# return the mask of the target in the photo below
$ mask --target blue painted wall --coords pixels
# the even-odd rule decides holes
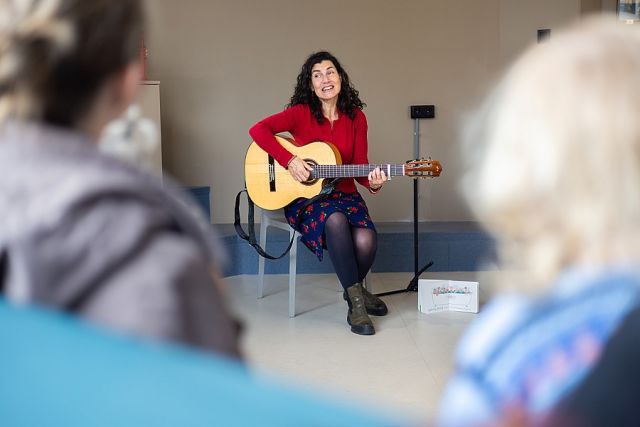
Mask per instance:
[[[211,211],[210,200],[211,196],[210,191],[210,187],[204,186],[197,186],[195,187],[186,187],[185,189],[200,207],[203,211],[207,219],[211,222]]]
[[[495,261],[495,242],[487,233],[479,228],[476,223],[439,223],[421,224],[419,235],[419,263],[421,268],[429,259],[435,263],[429,270],[441,272],[452,271],[476,271],[486,263]],[[378,251],[375,263],[372,268],[372,272],[414,272],[414,238],[411,224],[388,224],[376,224],[378,231]],[[251,246],[235,235],[231,226],[222,226],[217,229],[222,235],[223,243],[229,256],[229,262],[224,272],[225,276],[245,274],[257,274],[258,256]],[[321,263],[303,244],[298,241],[297,271],[301,274],[332,273],[333,268],[327,252],[324,259]],[[286,247],[289,241],[288,233],[271,227],[268,234],[267,251],[273,255],[280,254]],[[266,274],[287,274],[289,260],[288,256],[276,261],[266,261]],[[256,224],[256,235],[259,231],[259,224]]]

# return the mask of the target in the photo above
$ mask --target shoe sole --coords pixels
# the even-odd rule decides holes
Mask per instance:
[[[348,315],[347,318],[347,322],[351,327],[351,332],[352,332],[359,335],[373,335],[375,334],[375,330],[373,326],[369,327],[370,326],[363,326],[363,330],[359,331],[357,326],[353,326],[349,320]]]
[[[377,316],[384,316],[388,314],[388,309],[385,307],[384,309],[378,310],[373,309],[371,310],[367,310],[367,314]]]

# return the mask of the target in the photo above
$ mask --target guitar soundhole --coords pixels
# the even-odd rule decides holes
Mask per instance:
[[[301,184],[309,186],[314,185],[318,180],[318,178],[313,176],[314,175],[315,167],[317,166],[317,162],[311,159],[305,159],[307,158],[303,159],[303,160],[314,167],[314,171],[311,171],[311,175],[307,181],[301,182]]]

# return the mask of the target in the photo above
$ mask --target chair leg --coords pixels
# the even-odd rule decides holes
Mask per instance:
[[[262,256],[258,256],[259,260],[258,271],[258,276],[257,297],[258,299],[264,297],[264,280],[265,260]],[[264,217],[264,215],[261,222],[260,231],[260,235],[259,239],[261,248],[265,248],[266,242],[267,225]]]
[[[289,317],[295,317],[296,313],[295,310],[295,295],[296,279],[297,267],[296,263],[297,259],[297,243],[295,239],[290,252],[289,261]],[[295,232],[292,228],[290,231],[290,238],[295,238]]]

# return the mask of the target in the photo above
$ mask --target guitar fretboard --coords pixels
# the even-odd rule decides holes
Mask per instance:
[[[311,173],[311,179],[328,178],[353,177],[361,177],[368,176],[369,173],[378,167],[388,175],[386,176],[401,176],[405,175],[405,164],[355,164],[353,165],[314,165],[314,169]]]

